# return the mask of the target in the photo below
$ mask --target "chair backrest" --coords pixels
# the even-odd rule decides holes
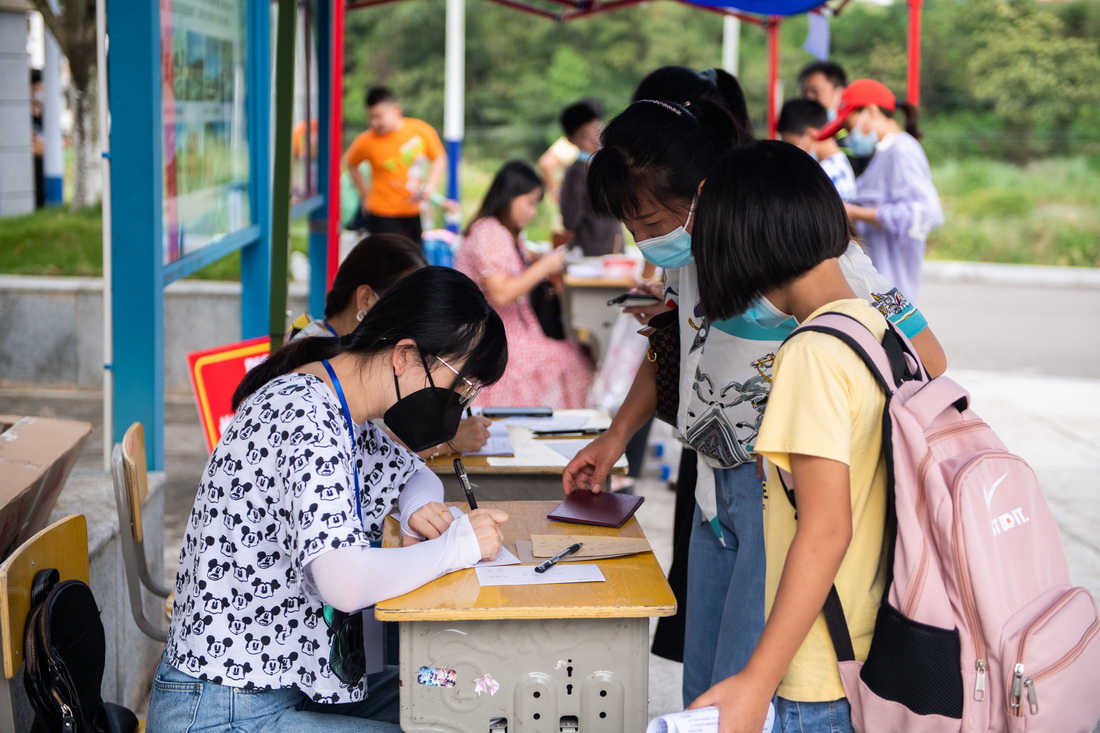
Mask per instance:
[[[3,672],[5,679],[12,680],[23,661],[23,642],[25,622],[30,609],[30,591],[34,576],[40,569],[53,568],[58,569],[61,580],[76,579],[89,583],[88,535],[86,517],[75,514],[66,517],[40,531],[14,550],[0,566],[0,644],[3,660]]]
[[[141,505],[148,495],[149,490],[143,427],[140,422],[135,422],[127,429],[121,444],[122,448],[123,466],[129,498],[130,523],[135,543],[143,543],[143,527],[141,513]]]

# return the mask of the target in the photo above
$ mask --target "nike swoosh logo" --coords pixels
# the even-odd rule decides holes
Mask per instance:
[[[990,509],[991,501],[998,487],[1007,477],[1007,470],[1003,475],[996,480],[987,490],[983,488],[984,498],[987,505],[987,510]]]

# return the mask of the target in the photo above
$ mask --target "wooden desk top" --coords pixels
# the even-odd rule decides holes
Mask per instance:
[[[514,456],[462,456],[463,463],[469,474],[494,474],[503,475],[532,474],[560,476],[570,460],[550,447],[557,438],[536,438],[530,430],[522,426],[509,425],[509,435],[514,452]],[[605,411],[593,409],[555,410],[555,416],[560,417],[575,415],[589,417],[585,427],[607,427],[611,422]],[[444,455],[427,462],[428,467],[435,473],[443,475],[453,475],[453,465],[454,455]],[[625,475],[629,467],[624,455],[613,466],[611,474]],[[562,435],[560,439],[575,440],[592,440],[596,436]]]
[[[653,553],[648,552],[624,557],[594,561],[602,571],[607,582],[520,586],[481,587],[473,568],[449,574],[405,595],[379,603],[375,611],[377,618],[387,621],[441,621],[503,619],[600,618],[628,618],[670,616],[676,612],[676,600]],[[622,528],[616,529],[552,521],[545,517],[558,503],[554,501],[514,501],[510,502],[483,502],[482,507],[503,509],[511,515],[503,528],[506,546],[515,553],[517,539],[530,539],[532,534],[562,534],[604,536],[645,537],[640,524],[633,516]],[[398,523],[390,520],[385,523],[384,546],[397,546],[400,540]],[[466,510],[465,504],[454,504]]]
[[[603,277],[591,278],[585,278],[570,276],[567,272],[563,277],[563,282],[567,287],[584,288],[611,288],[622,289],[624,293],[635,285],[635,279],[631,277],[625,278],[607,278]]]

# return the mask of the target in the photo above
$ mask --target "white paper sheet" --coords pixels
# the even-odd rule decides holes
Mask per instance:
[[[579,451],[591,443],[591,439],[547,439],[539,441],[541,444],[552,449],[569,460],[572,460]]]
[[[517,426],[535,430],[572,430],[584,427],[589,422],[589,418],[583,416],[577,417],[571,416],[538,418],[534,417],[514,417],[499,421],[495,424],[505,423],[509,425]]]
[[[521,562],[517,556],[506,547],[502,547],[496,558],[492,560],[482,560],[475,564],[475,568],[504,566],[515,565],[519,565]]]
[[[717,708],[710,706],[702,708],[666,714],[652,719],[646,729],[646,733],[718,733],[719,714]],[[770,703],[762,733],[770,733],[773,729],[775,713],[774,706]]]
[[[517,565],[502,567],[475,567],[480,586],[540,585],[545,584],[578,583],[589,582],[604,582],[605,578],[597,565],[576,563],[564,564],[558,563],[544,573],[535,573],[535,566],[527,565]]]
[[[500,421],[495,421],[489,427],[489,436],[487,442],[479,451],[462,453],[465,456],[514,456],[514,450],[507,426]]]

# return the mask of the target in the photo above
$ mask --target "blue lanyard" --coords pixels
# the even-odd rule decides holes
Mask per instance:
[[[333,337],[339,338],[339,334],[335,330],[328,322],[327,319],[322,322],[325,328],[331,333]],[[330,374],[332,373],[330,369]]]
[[[322,363],[331,379],[334,389],[341,405],[351,438],[351,462],[355,491],[355,506],[360,522],[362,521],[359,474],[356,459],[356,453],[355,428],[345,396],[340,382],[329,362],[326,358]]]

